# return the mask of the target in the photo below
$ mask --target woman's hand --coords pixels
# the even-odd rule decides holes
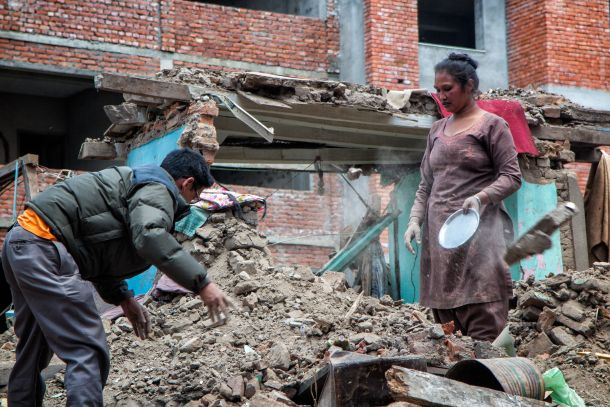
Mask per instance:
[[[464,202],[462,208],[465,214],[467,213],[469,209],[473,209],[474,210],[478,213],[480,213],[481,206],[481,202],[480,198],[476,195],[467,198]]]
[[[411,241],[415,238],[417,245],[421,244],[421,228],[419,224],[419,220],[416,218],[410,219],[410,221],[407,229],[404,236],[404,239],[406,247],[412,254],[415,254],[415,250],[412,246]]]

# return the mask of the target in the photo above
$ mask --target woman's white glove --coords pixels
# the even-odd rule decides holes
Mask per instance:
[[[472,209],[476,211],[479,215],[480,213],[481,205],[481,201],[479,197],[477,195],[473,195],[473,196],[467,198],[464,202],[462,208],[465,214],[468,212],[468,209]]]
[[[413,254],[415,254],[415,250],[412,246],[411,241],[415,238],[417,245],[421,244],[421,228],[419,224],[419,220],[416,218],[412,218],[409,223],[406,231],[404,237],[405,244],[407,249]]]

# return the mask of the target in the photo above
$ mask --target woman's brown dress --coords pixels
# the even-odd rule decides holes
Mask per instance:
[[[512,295],[512,283],[508,268],[503,261],[507,238],[512,238],[512,223],[501,201],[520,188],[521,178],[514,142],[506,122],[498,116],[486,112],[471,128],[451,136],[444,135],[447,118],[435,122],[429,134],[426,151],[421,166],[421,180],[410,216],[424,219],[420,273],[420,304],[435,309],[451,309],[466,305],[506,300]],[[450,215],[462,207],[465,199],[482,191],[488,195],[490,203],[481,208],[479,229],[466,244],[454,249],[444,249],[439,245],[438,237],[441,226]]]

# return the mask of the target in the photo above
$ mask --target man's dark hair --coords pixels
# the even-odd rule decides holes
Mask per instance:
[[[460,53],[452,53],[446,58],[434,66],[435,72],[444,71],[451,75],[460,85],[463,90],[469,79],[473,79],[474,85],[474,90],[477,91],[479,84],[479,79],[476,70],[478,66],[478,62],[471,58],[468,54]]]
[[[204,158],[200,153],[188,148],[182,148],[171,152],[166,156],[160,166],[165,170],[176,180],[182,178],[194,177],[195,181],[195,190],[203,187],[207,188],[214,184],[214,179]]]

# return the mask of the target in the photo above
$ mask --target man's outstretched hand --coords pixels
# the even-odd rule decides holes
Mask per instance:
[[[208,308],[208,313],[212,322],[215,323],[225,322],[228,317],[228,307],[233,305],[226,295],[213,283],[209,283],[203,288],[201,290],[199,294],[203,302]]]
[[[120,303],[125,316],[130,322],[134,330],[135,335],[142,339],[142,340],[147,338],[150,332],[150,318],[148,312],[144,306],[139,303],[133,298],[129,298]]]

